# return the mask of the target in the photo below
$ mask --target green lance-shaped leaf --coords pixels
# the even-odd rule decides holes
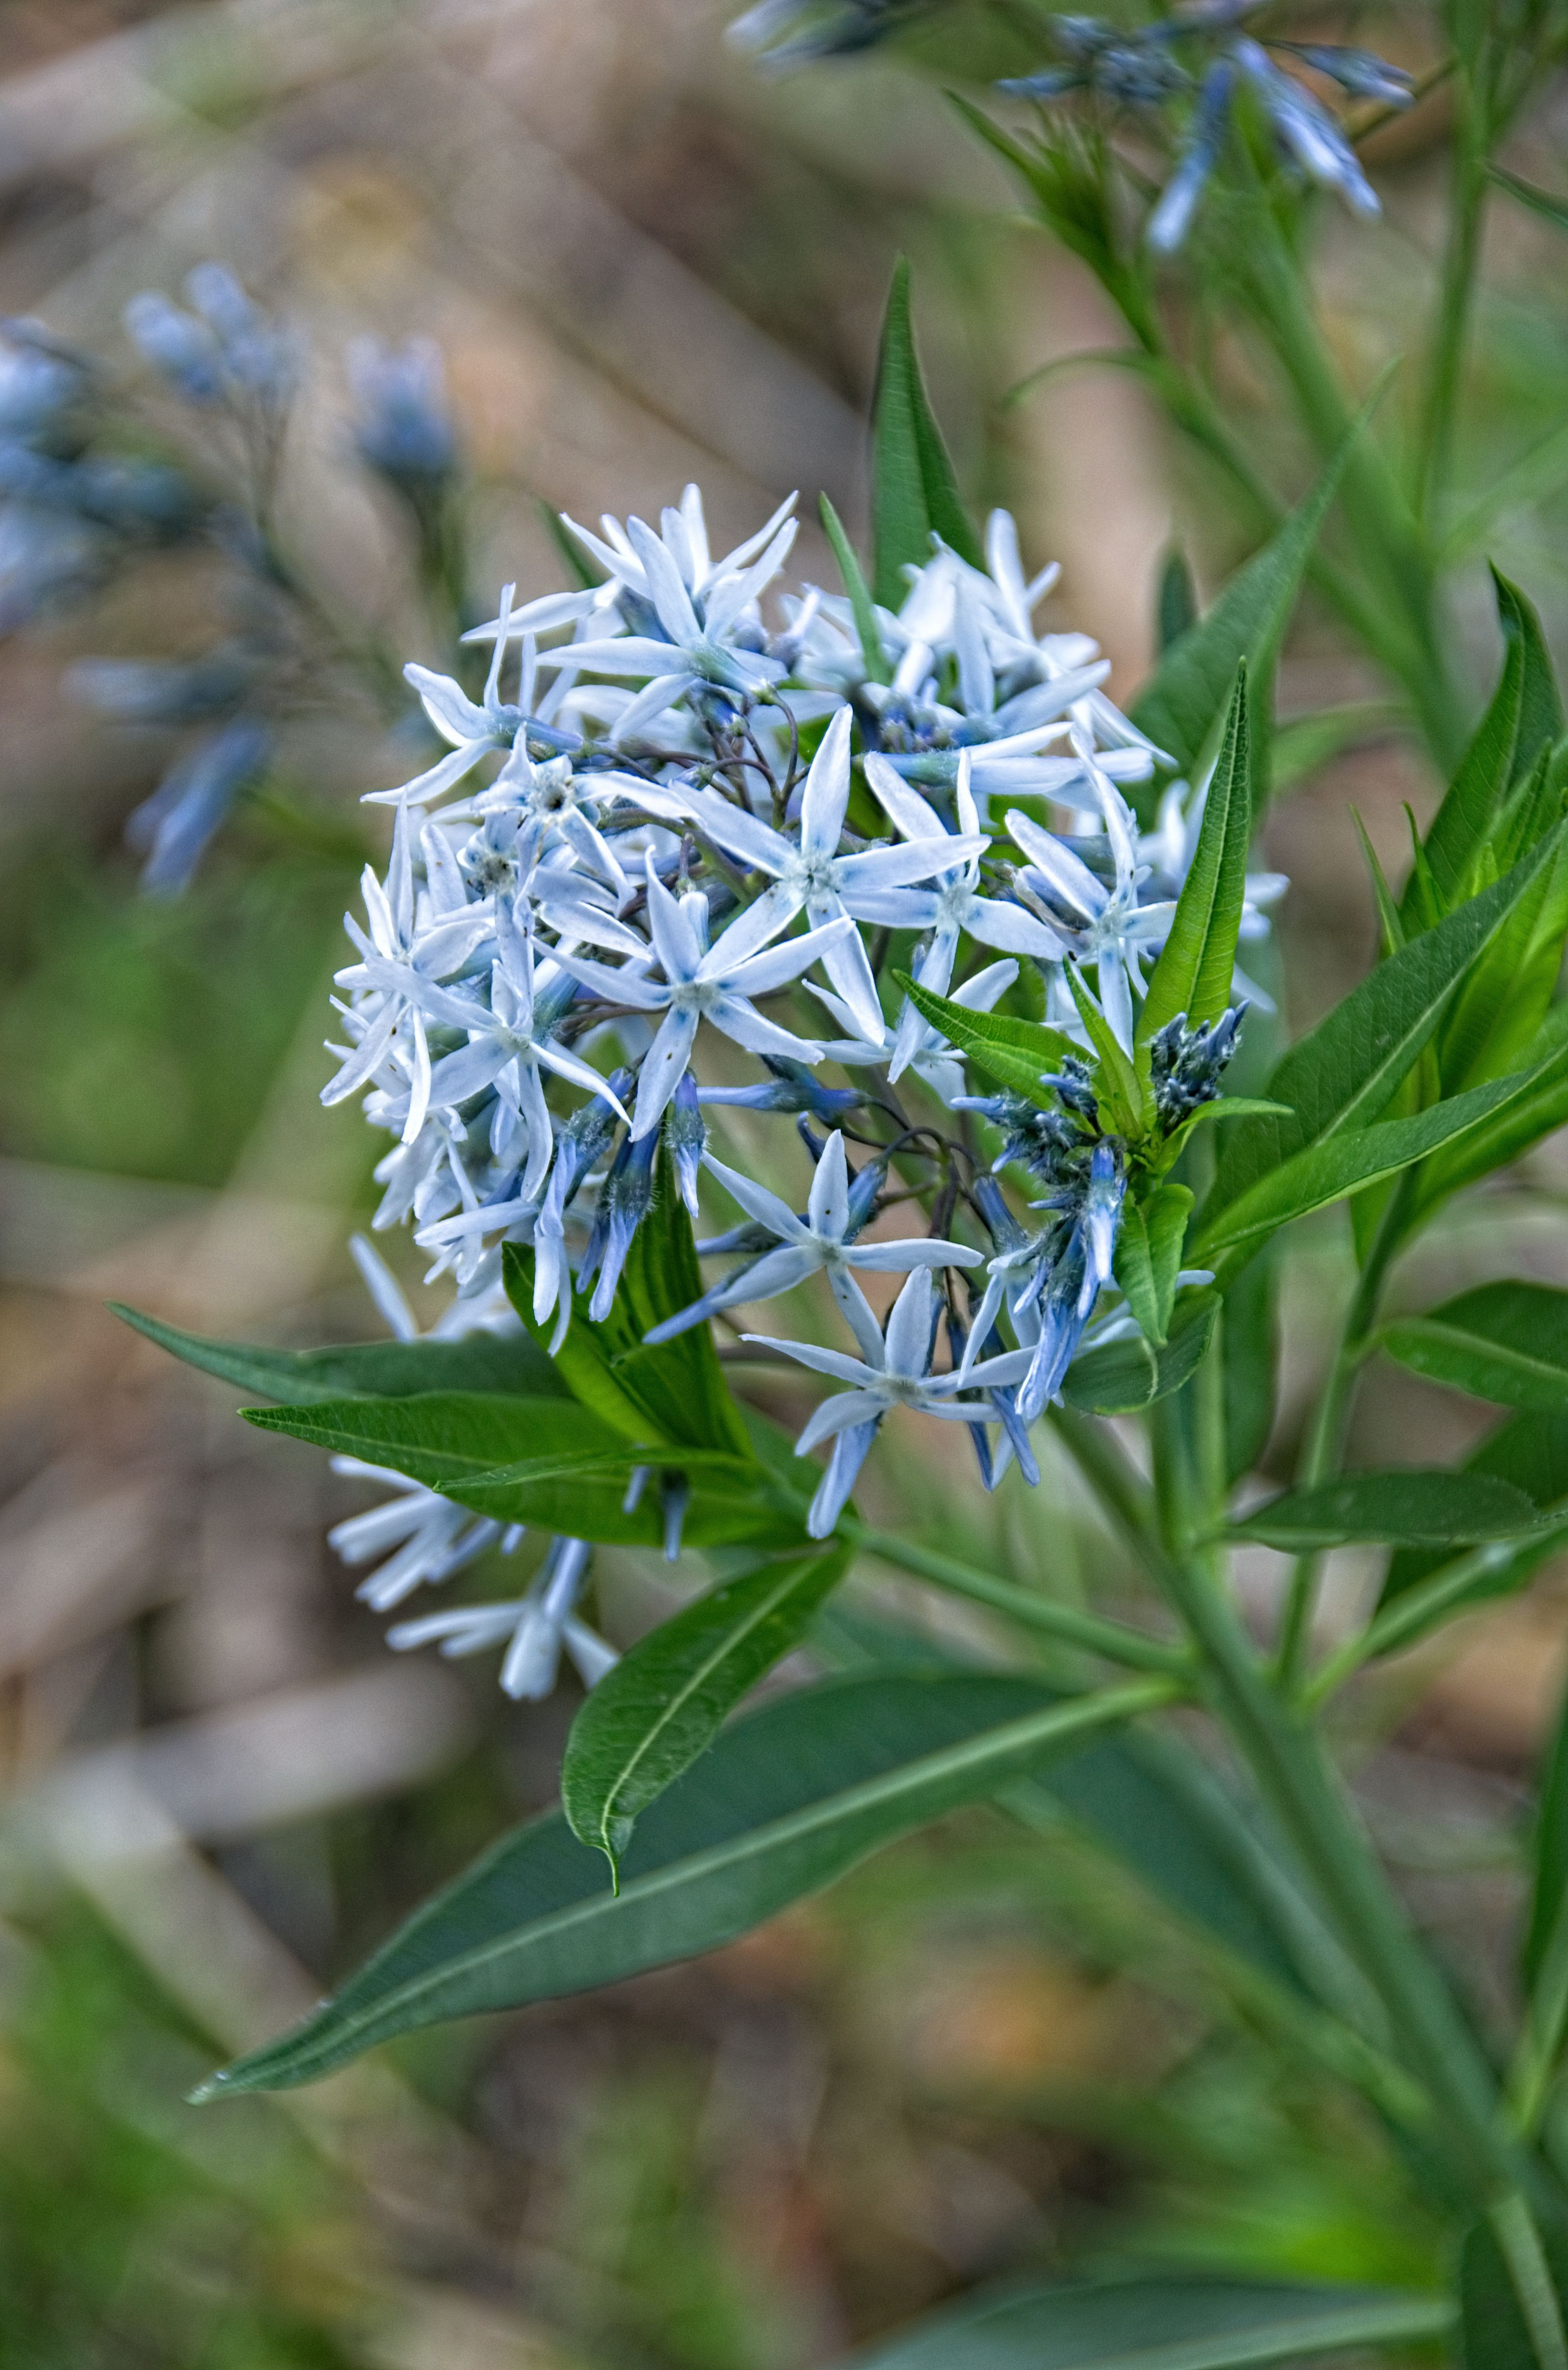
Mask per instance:
[[[913,334],[909,263],[901,257],[895,266],[884,323],[873,408],[871,462],[875,596],[881,606],[897,611],[908,592],[904,567],[924,565],[933,557],[933,534],[972,565],[984,567],[983,548],[959,492],[953,467],[926,392]]]
[[[1328,1138],[1266,1172],[1258,1182],[1211,1215],[1207,1203],[1186,1249],[1192,1265],[1212,1267],[1224,1252],[1239,1256],[1294,1220],[1395,1174],[1455,1141],[1529,1093],[1539,1074],[1528,1071],[1478,1087],[1422,1112]]]
[[[1156,1110],[1152,1087],[1146,1065],[1139,1066],[1120,1044],[1103,1008],[1088,988],[1079,965],[1070,959],[1062,967],[1076,1007],[1085,1026],[1098,1064],[1093,1087],[1104,1117],[1112,1129],[1137,1143],[1156,1132]]]
[[[1129,1200],[1124,1206],[1115,1259],[1116,1277],[1145,1336],[1157,1348],[1166,1344],[1186,1225],[1195,1201],[1191,1190],[1172,1182],[1162,1187],[1141,1205]]]
[[[1553,1007],[1521,1059],[1520,1073],[1532,1080],[1528,1089],[1509,1097],[1491,1118],[1424,1164],[1414,1182],[1410,1215],[1413,1227],[1454,1192],[1513,1162],[1568,1121],[1568,1003]]]
[[[819,496],[819,509],[825,532],[841,572],[868,676],[878,683],[891,682],[892,672],[884,650],[874,604],[858,560],[836,511],[826,493]]]
[[[1152,2277],[1001,2290],[944,2311],[855,2359],[855,2370],[1252,2370],[1252,2365],[1298,2363],[1339,2353],[1436,2341],[1453,2326],[1453,2307],[1445,2296],[1392,2290],[1163,2273]]]
[[[1459,2259],[1460,2353],[1463,2370],[1562,2370],[1568,2360],[1568,2333],[1564,2328],[1563,2301],[1568,2295],[1568,2233],[1556,2225],[1543,2231],[1535,2225],[1522,2198],[1508,2198],[1466,2233]]]
[[[1150,977],[1138,1030],[1140,1046],[1180,1014],[1195,1028],[1217,1019],[1228,1008],[1245,892],[1245,870],[1252,829],[1247,673],[1243,660],[1238,663],[1220,752],[1208,790],[1197,847],[1178,900],[1169,933]]]
[[[1539,1516],[1568,1515],[1568,1416],[1526,1411],[1513,1416],[1480,1444],[1461,1466],[1464,1473],[1498,1479],[1526,1495]],[[1511,1552],[1487,1557],[1482,1570],[1471,1569],[1474,1559],[1466,1558],[1462,1587],[1452,1593],[1445,1586],[1428,1624],[1404,1632],[1403,1642],[1478,1602],[1516,1591],[1557,1551],[1562,1534],[1547,1523],[1535,1536],[1521,1540]],[[1422,1584],[1441,1585],[1441,1574],[1456,1560],[1447,1548],[1405,1547],[1391,1557],[1378,1608],[1379,1617],[1397,1603],[1404,1606]]]
[[[484,1515],[606,1544],[658,1545],[664,1540],[660,1493],[650,1487],[629,1511],[624,1503],[635,1468],[647,1465],[687,1478],[692,1487],[682,1535],[690,1546],[740,1544],[781,1549],[803,1542],[805,1501],[788,1496],[750,1461],[722,1451],[667,1447],[656,1439],[637,1444],[571,1401],[445,1391],[394,1400],[343,1399],[300,1407],[245,1410],[247,1421],[334,1451],[392,1467]]]
[[[1242,1120],[1227,1136],[1213,1187],[1200,1214],[1199,1227],[1207,1231],[1225,1210],[1296,1156],[1376,1122],[1433,1036],[1465,972],[1507,922],[1542,864],[1555,854],[1555,834],[1492,887],[1382,962],[1278,1064],[1268,1083],[1268,1097],[1288,1107],[1287,1114]]]
[[[1231,695],[1238,664],[1244,661],[1256,677],[1265,678],[1287,626],[1311,550],[1340,481],[1349,453],[1364,424],[1365,414],[1357,420],[1308,495],[1260,552],[1230,580],[1206,616],[1175,639],[1133,705],[1132,715],[1139,727],[1185,771],[1196,767],[1209,744]]]
[[[1358,1473],[1286,1492],[1230,1526],[1229,1536],[1299,1553],[1353,1543],[1383,1542],[1416,1546],[1444,1546],[1505,1539],[1528,1533],[1538,1525],[1537,1509],[1523,1492],[1501,1478],[1472,1472],[1412,1469]]]
[[[401,1398],[435,1391],[509,1392],[527,1397],[567,1396],[550,1359],[529,1340],[478,1334],[458,1340],[388,1341],[299,1351],[215,1340],[191,1334],[120,1304],[109,1303],[109,1311],[177,1358],[257,1397],[299,1405],[350,1396]]]
[[[1524,1280],[1506,1280],[1473,1289],[1422,1315],[1396,1319],[1384,1329],[1379,1340],[1390,1355],[1419,1375],[1501,1405],[1551,1414],[1568,1414],[1568,1291]]]
[[[655,1167],[653,1202],[634,1236],[611,1312],[601,1323],[591,1322],[581,1301],[575,1305],[570,1327],[554,1364],[573,1396],[629,1438],[658,1441],[674,1447],[718,1449],[744,1457],[752,1454],[744,1421],[727,1386],[708,1327],[699,1325],[654,1348],[645,1345],[645,1333],[698,1300],[704,1289],[688,1213],[675,1187],[673,1165],[662,1146]],[[509,1297],[532,1337],[543,1344],[552,1337],[555,1319],[536,1328],[532,1315],[532,1253],[517,1244],[503,1247],[503,1279]]]
[[[1494,696],[1422,845],[1425,869],[1441,900],[1449,905],[1459,896],[1470,867],[1508,791],[1532,769],[1543,747],[1557,742],[1564,730],[1561,700],[1538,616],[1525,594],[1493,569],[1499,623],[1505,640],[1505,662]],[[1414,880],[1406,891],[1402,912],[1407,935],[1422,924],[1422,909]]]
[[[1491,876],[1504,871],[1551,831],[1556,853],[1540,863],[1506,923],[1471,970],[1440,1029],[1435,1054],[1441,1092],[1453,1092],[1518,1066],[1521,1055],[1547,1018],[1562,969],[1568,922],[1568,835],[1553,829],[1563,819],[1563,795],[1545,754],[1517,800],[1530,810],[1517,833],[1505,833],[1501,824],[1483,850],[1482,869]]]
[[[1308,1901],[1299,1876],[1256,1810],[1235,1798],[1200,1754],[1173,1736],[1138,1725],[1055,1757],[1001,1798],[1001,1806],[1037,1833],[1058,1833],[1063,1816],[1144,1884],[1160,1904],[1230,1962],[1295,1999],[1314,1998],[1338,2014],[1366,2018],[1365,1987]],[[850,1668],[953,1669],[966,1667],[966,1659],[933,1639],[839,1602],[817,1620],[813,1636],[835,1662]]]
[[[1101,1414],[1128,1413],[1145,1408],[1180,1389],[1200,1364],[1212,1337],[1219,1305],[1217,1294],[1198,1290],[1178,1303],[1167,1343],[1155,1350],[1142,1334],[1096,1347],[1081,1354],[1068,1370],[1061,1388],[1067,1404],[1083,1412]]]
[[[1199,607],[1196,585],[1188,559],[1179,545],[1172,544],[1162,561],[1157,592],[1155,618],[1157,649],[1162,656],[1198,620]]]
[[[1059,1071],[1065,1056],[1082,1057],[1082,1048],[1054,1028],[1009,1016],[976,1011],[921,986],[905,972],[895,972],[894,979],[925,1018],[941,1030],[945,1038],[1000,1084],[1043,1108],[1055,1107],[1055,1092],[1042,1084],[1043,1076]]]
[[[639,1815],[710,1745],[729,1713],[761,1676],[802,1640],[825,1598],[845,1575],[849,1554],[841,1548],[765,1564],[710,1591],[642,1639],[600,1683],[577,1715],[562,1765],[562,1809],[578,1839],[605,1852],[615,1872]]]
[[[1568,1897],[1568,1700],[1560,1711],[1540,1788],[1531,1850],[1532,1872],[1531,1900],[1522,1955],[1527,1985],[1533,1987],[1540,1973],[1544,1958]]]
[[[1026,1676],[904,1673],[848,1678],[787,1695],[722,1731],[700,1767],[676,1781],[642,1817],[622,1863],[620,1895],[613,1894],[602,1858],[576,1841],[563,1815],[551,1813],[504,1837],[464,1875],[425,1905],[346,1986],[294,2032],[240,2059],[200,2095],[287,2087],[316,2078],[383,2040],[444,2019],[559,1997],[719,1947],[828,1883],[879,1846],[961,1805],[1001,1790],[1059,1751],[1169,1698],[1168,1683],[1145,1681],[1064,1702]]]

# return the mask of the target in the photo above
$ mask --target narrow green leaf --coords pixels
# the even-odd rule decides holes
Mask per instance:
[[[1510,1164],[1568,1121],[1568,1003],[1553,1008],[1523,1057],[1518,1074],[1531,1080],[1528,1088],[1507,1099],[1489,1119],[1424,1164],[1416,1180],[1411,1215],[1413,1227],[1452,1193]]]
[[[656,1167],[653,1203],[634,1237],[612,1310],[603,1323],[593,1323],[579,1302],[555,1363],[563,1382],[581,1402],[630,1438],[665,1443],[672,1447],[714,1448],[744,1457],[751,1455],[748,1431],[726,1383],[708,1327],[700,1325],[653,1349],[645,1345],[645,1333],[700,1298],[704,1288],[688,1214],[677,1191],[669,1152],[661,1147]],[[503,1247],[503,1276],[509,1295],[528,1330],[540,1343],[550,1338],[551,1326],[535,1327],[532,1316],[532,1253],[517,1244]]]
[[[1489,1083],[1422,1112],[1345,1133],[1336,1133],[1265,1172],[1258,1182],[1210,1215],[1207,1202],[1187,1254],[1192,1265],[1213,1267],[1219,1255],[1262,1240],[1290,1222],[1394,1174],[1458,1139],[1528,1092],[1537,1080],[1534,1073],[1523,1072],[1511,1078]]]
[[[443,2019],[562,1996],[721,1946],[829,1882],[881,1845],[961,1805],[997,1792],[1071,1743],[1169,1697],[1164,1682],[1141,1682],[1064,1703],[1025,1676],[906,1673],[847,1678],[787,1695],[722,1731],[698,1769],[677,1780],[643,1815],[623,1862],[621,1893],[613,1895],[601,1858],[578,1842],[559,1812],[511,1833],[414,1916],[338,1995],[292,2033],[240,2059],[200,2096],[286,2087],[314,2079],[380,2042]]]
[[[1542,1516],[1568,1506],[1568,1417],[1522,1411],[1490,1434],[1464,1462],[1464,1472],[1495,1478],[1522,1492]],[[1491,1560],[1485,1571],[1474,1573],[1461,1594],[1445,1599],[1442,1618],[1483,1599],[1516,1592],[1555,1550],[1558,1536],[1548,1527],[1506,1556]],[[1391,1559],[1378,1606],[1379,1614],[1442,1570],[1452,1559],[1442,1549],[1401,1548]]]
[[[895,267],[883,328],[877,378],[873,400],[871,466],[875,598],[882,606],[897,611],[907,595],[906,566],[923,566],[931,558],[933,533],[972,566],[985,565],[979,538],[969,518],[925,389],[913,334],[908,261],[900,257]]]
[[[1547,1950],[1568,1895],[1568,1699],[1563,1699],[1542,1777],[1531,1849],[1532,1874],[1531,1901],[1522,1956],[1527,1985],[1533,1989],[1539,1976]],[[1562,1426],[1562,1435],[1568,1435],[1568,1425]]]
[[[1044,1108],[1055,1107],[1055,1092],[1042,1085],[1043,1076],[1059,1071],[1064,1056],[1082,1056],[1082,1049],[1056,1029],[1013,1017],[976,1011],[920,985],[907,972],[894,972],[895,981],[926,1019],[1002,1086]]]
[[[1289,1106],[1289,1117],[1245,1120],[1228,1135],[1213,1187],[1199,1218],[1202,1231],[1287,1162],[1378,1120],[1431,1038],[1467,970],[1505,925],[1555,845],[1549,839],[1494,885],[1383,961],[1278,1064],[1269,1081],[1269,1097]]]
[[[458,1340],[385,1341],[300,1351],[213,1340],[184,1331],[120,1304],[110,1302],[110,1312],[177,1358],[255,1396],[297,1405],[356,1395],[398,1398],[435,1391],[509,1392],[529,1397],[565,1396],[565,1389],[548,1358],[526,1337],[507,1339],[485,1332]]]
[[[574,584],[583,590],[594,589],[604,581],[602,572],[574,535],[570,534],[555,508],[541,497],[535,497],[534,507],[538,519],[565,565]]]
[[[1314,2360],[1334,2353],[1434,2341],[1452,2327],[1453,2308],[1444,2296],[1365,2288],[1299,2284],[1166,2273],[1152,2277],[1001,2291],[939,2314],[858,2358],[856,2370],[1252,2370],[1253,2366]]]
[[[1295,2001],[1312,1997],[1341,2015],[1365,2014],[1365,1987],[1308,1901],[1299,1879],[1257,1807],[1236,1799],[1200,1754],[1171,1734],[1136,1726],[1053,1759],[1001,1797],[1001,1805],[1029,1827],[1049,1835],[1063,1817],[1141,1881],[1162,1906],[1222,1957]],[[952,1669],[973,1665],[949,1646],[840,1601],[818,1619],[813,1634],[838,1663],[850,1668]]]
[[[1568,2356],[1562,2300],[1568,2295],[1568,2235],[1556,2226],[1543,2233],[1536,2228],[1522,2200],[1515,2196],[1469,2229],[1461,2247],[1459,2271],[1460,2330],[1462,2370],[1562,2370]]]
[[[1276,794],[1311,777],[1349,749],[1397,731],[1408,725],[1408,711],[1389,700],[1350,703],[1291,719],[1275,727],[1272,764],[1273,787]]]
[[[1173,543],[1168,549],[1162,562],[1156,600],[1156,646],[1162,655],[1198,621],[1199,610],[1196,590],[1189,562],[1180,546]]]
[[[1359,812],[1353,808],[1351,811],[1372,886],[1378,912],[1382,957],[1386,959],[1400,951],[1405,942],[1405,931],[1397,903]]]
[[[1362,414],[1329,462],[1313,488],[1261,551],[1231,578],[1207,613],[1173,644],[1132,707],[1133,720],[1184,771],[1197,765],[1230,698],[1238,662],[1244,660],[1256,676],[1266,673],[1284,634],[1309,558],[1366,417]]]
[[[1160,1188],[1142,1206],[1130,1200],[1125,1204],[1116,1254],[1116,1276],[1144,1334],[1155,1347],[1164,1346],[1170,1323],[1185,1229],[1195,1199],[1189,1188],[1171,1182]]]
[[[1201,1363],[1212,1337],[1219,1304],[1215,1293],[1195,1292],[1180,1305],[1166,1344],[1156,1352],[1141,1334],[1090,1349],[1074,1361],[1064,1378],[1061,1394],[1067,1403],[1082,1411],[1104,1415],[1132,1412],[1149,1406],[1180,1389]]]
[[[1487,167],[1488,178],[1523,205],[1559,228],[1568,230],[1568,201],[1546,191],[1495,165]]]
[[[1424,842],[1425,859],[1442,899],[1448,903],[1460,892],[1466,871],[1506,792],[1532,768],[1543,746],[1555,743],[1564,732],[1561,701],[1537,613],[1524,594],[1494,569],[1493,573],[1499,624],[1505,641],[1505,662],[1494,696]],[[1403,911],[1408,934],[1416,919],[1408,888]]]
[[[1385,1328],[1379,1340],[1390,1355],[1418,1374],[1498,1404],[1551,1414],[1568,1414],[1568,1290],[1515,1279],[1478,1287],[1419,1316],[1398,1318]]]
[[[1150,977],[1137,1032],[1140,1045],[1182,1013],[1194,1029],[1217,1019],[1229,1007],[1245,890],[1245,870],[1252,829],[1247,676],[1244,659],[1238,664],[1219,754],[1207,797],[1198,844],[1173,917],[1169,933]]]
[[[1443,1091],[1452,1092],[1514,1069],[1547,1018],[1562,969],[1568,927],[1568,837],[1560,829],[1552,834],[1554,852],[1539,864],[1507,922],[1471,968],[1441,1027],[1436,1053]],[[1547,760],[1544,751],[1538,776],[1544,780]],[[1561,797],[1552,800],[1561,818]]]
[[[845,1574],[849,1554],[841,1548],[762,1565],[710,1591],[642,1639],[589,1694],[575,1720],[561,1767],[563,1812],[579,1840],[603,1850],[615,1870],[639,1816],[711,1743],[721,1725],[751,1686],[804,1637],[822,1603]]]
[[[1500,1478],[1473,1473],[1414,1469],[1360,1473],[1287,1492],[1230,1526],[1229,1536],[1299,1553],[1358,1542],[1384,1542],[1418,1546],[1477,1543],[1516,1536],[1537,1526],[1537,1511],[1524,1493]]]
[[[1100,1004],[1089,989],[1079,965],[1070,958],[1063,968],[1073,1000],[1088,1032],[1098,1064],[1094,1091],[1114,1130],[1138,1142],[1152,1132],[1156,1119],[1152,1086],[1117,1040]]]
[[[652,1442],[635,1444],[573,1401],[448,1392],[395,1399],[344,1399],[298,1407],[244,1410],[247,1421],[338,1453],[392,1467],[482,1515],[608,1544],[662,1545],[663,1517],[658,1489],[647,1488],[630,1513],[624,1503],[635,1468],[646,1464],[692,1482],[682,1536],[692,1547],[739,1543],[781,1549],[802,1541],[806,1501],[784,1493],[746,1456]]]
[[[444,1391],[393,1399],[347,1398],[243,1411],[246,1420],[263,1430],[283,1432],[326,1449],[388,1465],[438,1491],[526,1457],[555,1463],[563,1458],[611,1458],[628,1463],[627,1444],[618,1433],[565,1398],[532,1398],[495,1394]]]
[[[883,649],[875,606],[857,558],[830,500],[825,492],[819,496],[819,509],[825,532],[840,570],[853,618],[866,672],[871,680],[880,683],[890,683],[892,672]]]

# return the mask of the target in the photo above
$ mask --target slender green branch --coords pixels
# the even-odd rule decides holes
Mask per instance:
[[[1383,1285],[1406,1226],[1410,1192],[1410,1172],[1404,1173],[1393,1189],[1348,1305],[1334,1358],[1310,1431],[1297,1478],[1299,1486],[1309,1487],[1332,1478],[1341,1464],[1355,1390],[1375,1326]],[[1298,1687],[1302,1677],[1322,1569],[1322,1556],[1310,1552],[1296,1559],[1277,1651],[1279,1682],[1288,1693]]]
[[[1103,1422],[1058,1404],[1046,1410],[1051,1424],[1149,1577],[1162,1582],[1164,1563],[1159,1542],[1153,1494]]]
[[[1539,2129],[1568,2027],[1568,1899],[1566,1895],[1556,1915],[1531,1990],[1528,2012],[1508,2077],[1507,2092],[1512,2116],[1522,2135],[1530,2136]]]
[[[1363,1830],[1322,1751],[1321,1741],[1271,1685],[1228,1594],[1197,1557],[1171,1557],[1163,1572],[1166,1592],[1203,1659],[1212,1707],[1241,1752],[1345,1944],[1382,2000],[1402,2054],[1440,2111],[1453,2171],[1479,2204],[1488,2205],[1502,2190],[1536,2187],[1539,2170],[1505,2127],[1494,2073],[1436,1969],[1406,1924]],[[1164,1401],[1151,1412],[1156,1463],[1182,1463],[1185,1445],[1178,1422]],[[1181,1519],[1188,1484],[1179,1473],[1161,1494]]]
[[[1455,78],[1454,178],[1441,290],[1419,447],[1418,511],[1423,521],[1432,521],[1444,490],[1450,459],[1464,351],[1472,302],[1487,178],[1488,144],[1485,112],[1468,74],[1462,71]]]
[[[1516,2190],[1494,2203],[1489,2215],[1528,2330],[1532,2358],[1540,2370],[1568,2370],[1568,2342],[1555,2282],[1542,2246],[1539,2232],[1527,2199]]]
[[[1191,1674],[1191,1658],[1183,1649],[1146,1636],[1126,1625],[1112,1622],[1059,1604],[957,1560],[845,1517],[838,1527],[862,1551],[1060,1641],[1131,1668],[1178,1676]]]
[[[1502,1570],[1519,1550],[1519,1541],[1494,1541],[1477,1547],[1427,1580],[1405,1591],[1359,1634],[1347,1641],[1303,1685],[1299,1699],[1308,1709],[1317,1709],[1365,1663],[1395,1651],[1428,1630],[1449,1607],[1462,1601],[1477,1584]],[[1544,1547],[1547,1541],[1532,1537],[1530,1545]]]

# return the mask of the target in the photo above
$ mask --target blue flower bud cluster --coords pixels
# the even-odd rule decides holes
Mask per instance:
[[[1111,115],[1141,117],[1171,143],[1174,167],[1149,215],[1146,235],[1152,250],[1169,255],[1182,246],[1224,153],[1235,109],[1251,101],[1286,168],[1295,178],[1335,191],[1358,216],[1376,215],[1380,206],[1341,123],[1292,66],[1305,66],[1351,98],[1398,109],[1412,103],[1415,86],[1406,71],[1358,47],[1254,36],[1241,28],[1262,8],[1263,0],[1189,0],[1140,25],[1128,27],[1093,17],[1060,13],[1042,20],[1059,62],[1001,83],[1002,92],[1047,106],[1082,97]],[[731,38],[772,71],[783,70],[823,56],[862,52],[940,12],[945,0],[761,0],[731,27]]]

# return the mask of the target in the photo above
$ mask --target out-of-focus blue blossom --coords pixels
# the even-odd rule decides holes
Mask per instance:
[[[183,755],[149,798],[133,811],[126,825],[126,842],[143,857],[143,886],[160,896],[177,893],[189,885],[205,850],[243,788],[264,770],[272,740],[268,727],[257,718],[238,717]]]
[[[189,402],[206,408],[223,402],[256,406],[265,412],[280,413],[294,395],[299,374],[299,353],[293,336],[254,302],[225,265],[210,260],[189,272],[184,286],[194,311],[185,312],[159,291],[143,291],[125,307],[125,327],[142,353]]]
[[[189,662],[92,659],[76,662],[65,674],[67,693],[97,712],[123,722],[167,725],[203,721],[229,711],[255,681],[263,661],[261,652],[241,644],[228,644]]]
[[[1047,105],[1082,92],[1116,109],[1169,118],[1177,110],[1176,164],[1149,219],[1147,237],[1156,252],[1173,253],[1184,243],[1206,188],[1221,158],[1237,92],[1244,85],[1253,93],[1285,162],[1310,180],[1337,192],[1356,214],[1375,215],[1380,206],[1341,126],[1306,84],[1276,63],[1270,52],[1301,62],[1351,95],[1400,108],[1412,102],[1414,84],[1404,71],[1358,48],[1255,39],[1240,29],[1241,20],[1257,13],[1262,0],[1199,0],[1149,23],[1127,30],[1093,17],[1058,16],[1049,19],[1051,40],[1065,63],[1001,84],[1003,90]]]
[[[781,71],[826,55],[853,54],[875,46],[933,10],[939,0],[761,0],[730,25],[728,38],[770,71]]]
[[[451,480],[457,467],[459,452],[456,430],[447,403],[444,367],[440,347],[427,338],[409,339],[398,349],[369,336],[353,340],[347,356],[349,381],[355,401],[354,438],[361,457],[406,498],[420,503]]]
[[[0,320],[0,634],[81,598],[111,573],[117,562],[142,548],[171,541],[194,530],[204,507],[181,471],[150,460],[107,454],[97,447],[97,378],[90,362],[60,346],[36,322]]]

